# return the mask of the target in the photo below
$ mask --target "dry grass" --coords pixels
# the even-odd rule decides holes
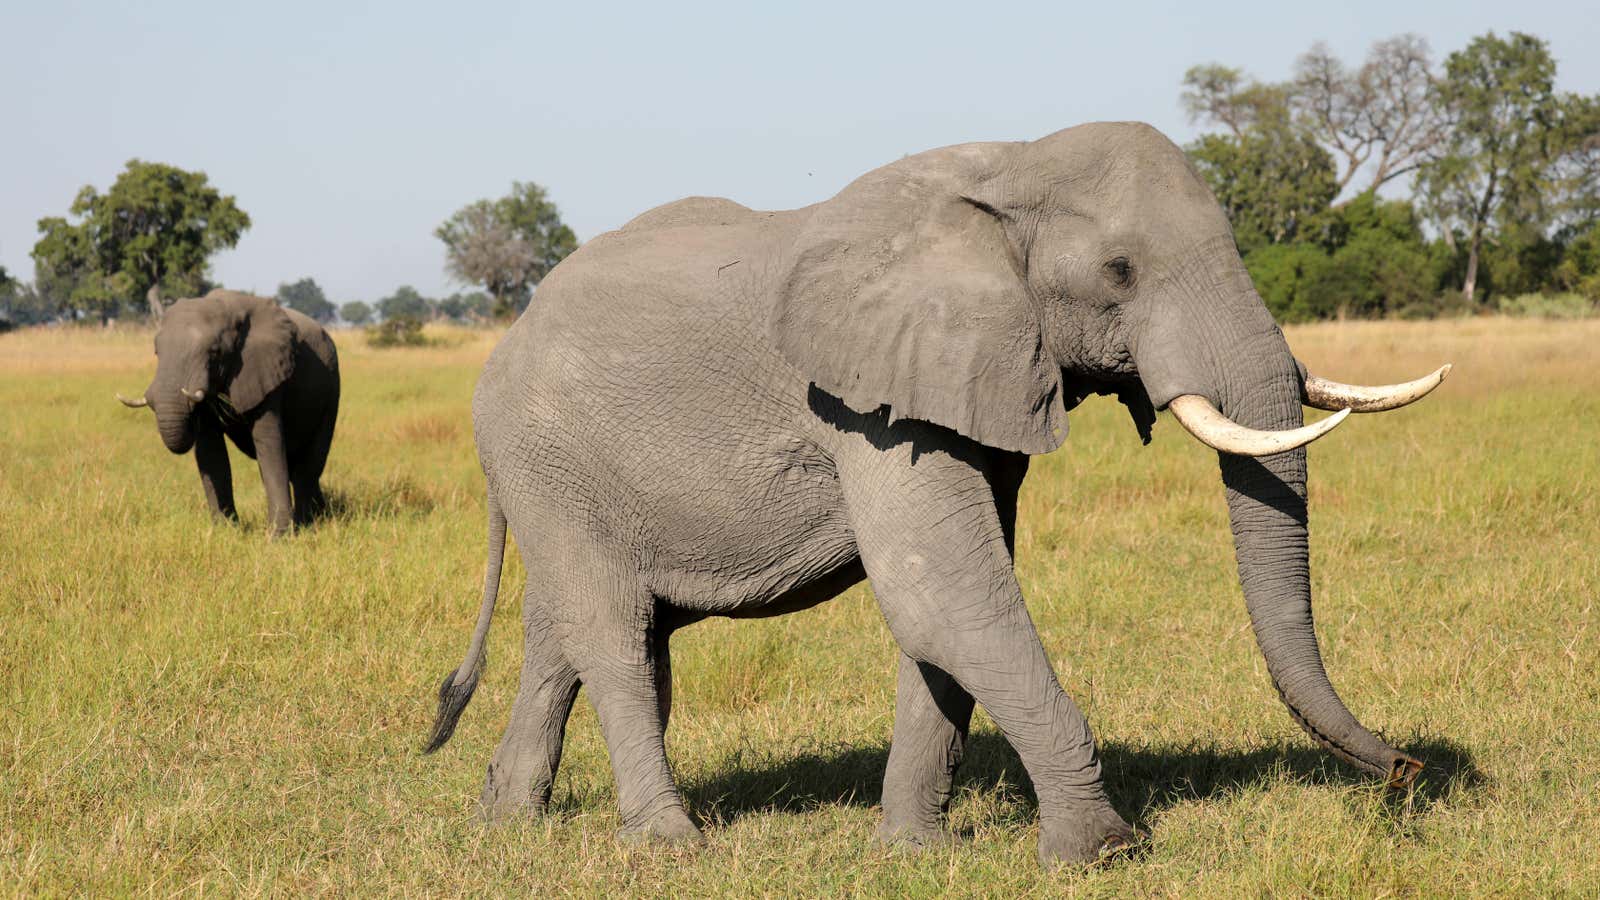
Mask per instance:
[[[1290,341],[1313,369],[1344,380],[1396,381],[1454,360],[1452,380],[1423,406],[1353,421],[1312,449],[1313,552],[1321,639],[1336,683],[1362,718],[1431,763],[1421,788],[1392,800],[1310,746],[1272,696],[1240,602],[1215,461],[1164,420],[1143,449],[1115,403],[1094,400],[1075,416],[1067,448],[1036,463],[1020,512],[1019,571],[1040,631],[1066,686],[1095,723],[1117,805],[1156,834],[1145,859],[1103,870],[1042,875],[1035,866],[1032,798],[1015,757],[982,715],[951,815],[965,841],[916,857],[886,851],[870,841],[892,715],[893,646],[864,588],[794,617],[697,625],[674,641],[676,702],[669,749],[694,813],[706,821],[711,845],[697,854],[617,845],[612,781],[591,709],[579,702],[550,819],[486,831],[474,822],[475,796],[516,686],[520,568],[509,565],[486,678],[454,741],[436,757],[418,756],[436,679],[457,661],[475,613],[483,549],[481,487],[466,414],[472,385],[495,334],[451,331],[428,348],[375,351],[353,332],[337,334],[346,380],[340,431],[326,478],[337,515],[289,541],[266,541],[262,492],[249,461],[234,457],[243,527],[210,525],[190,460],[166,455],[146,417],[110,399],[142,388],[153,368],[148,332],[32,329],[0,339],[0,736],[0,885],[14,895],[223,893],[228,894],[915,895],[1592,895],[1600,890],[1600,675],[1595,600],[1600,581],[1600,324],[1487,319],[1444,323],[1348,323],[1292,329]]]

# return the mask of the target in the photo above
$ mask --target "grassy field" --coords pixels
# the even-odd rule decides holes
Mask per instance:
[[[209,523],[192,461],[165,452],[147,413],[121,408],[111,395],[140,392],[155,368],[148,331],[36,330],[0,336],[0,882],[6,894],[809,895],[1593,895],[1600,890],[1600,623],[1600,322],[1334,323],[1290,330],[1291,345],[1314,370],[1342,380],[1385,382],[1456,363],[1450,382],[1418,408],[1353,419],[1311,450],[1312,545],[1319,630],[1333,680],[1361,719],[1430,764],[1412,795],[1393,799],[1316,749],[1278,704],[1254,645],[1238,589],[1216,461],[1165,417],[1144,449],[1117,404],[1097,398],[1076,414],[1067,448],[1036,462],[1020,510],[1018,573],[1060,678],[1096,727],[1115,804],[1155,836],[1141,861],[1046,876],[1035,866],[1035,807],[1020,763],[981,712],[951,815],[964,840],[924,855],[897,854],[871,841],[892,716],[894,648],[865,588],[785,619],[696,625],[674,640],[675,707],[668,752],[710,845],[697,853],[619,846],[612,780],[592,708],[579,700],[549,819],[485,830],[474,817],[485,766],[507,716],[518,673],[521,567],[509,564],[485,679],[454,740],[436,756],[419,756],[438,679],[459,661],[475,615],[484,549],[482,494],[467,405],[494,333],[450,331],[429,349],[370,350],[356,332],[337,333],[346,387],[338,432],[325,480],[336,514],[287,541],[265,539],[263,493],[252,463],[234,453],[242,526]]]

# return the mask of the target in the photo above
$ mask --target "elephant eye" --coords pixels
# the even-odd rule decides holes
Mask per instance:
[[[1105,265],[1108,276],[1119,287],[1129,287],[1133,281],[1133,268],[1130,260],[1125,257],[1118,257],[1109,261]]]

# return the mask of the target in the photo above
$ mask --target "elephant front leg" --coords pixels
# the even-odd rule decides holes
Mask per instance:
[[[292,523],[289,471],[280,413],[276,407],[276,402],[271,402],[252,425],[252,436],[259,468],[267,499],[269,531],[274,536],[288,532]]]
[[[1111,807],[1101,780],[1101,767],[1090,728],[1081,711],[1062,690],[1023,603],[994,500],[991,476],[969,462],[926,450],[912,466],[909,441],[898,466],[880,456],[854,469],[841,466],[841,481],[862,560],[890,630],[906,656],[948,672],[991,716],[1017,751],[1033,783],[1040,810],[1039,858],[1044,866],[1088,862],[1134,844],[1134,829]]]
[[[947,840],[943,818],[951,795],[954,774],[962,759],[974,704],[973,697],[945,671],[901,653],[893,736],[883,786],[883,820],[876,833],[881,841],[918,848]]]
[[[214,517],[229,521],[237,521],[231,478],[231,467],[224,438],[220,430],[202,420],[196,427],[194,454],[203,488],[210,511]]]

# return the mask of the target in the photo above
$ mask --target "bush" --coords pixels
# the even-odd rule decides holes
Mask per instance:
[[[403,346],[426,346],[429,342],[422,332],[423,323],[418,317],[407,315],[400,315],[385,320],[379,324],[367,329],[368,345],[377,348],[387,348]]]
[[[1522,317],[1556,319],[1575,319],[1591,317],[1597,314],[1596,303],[1583,295],[1576,293],[1543,294],[1539,293],[1527,293],[1512,297],[1500,298],[1497,305],[1500,312],[1507,315]]]
[[[1481,308],[1474,302],[1469,302],[1461,291],[1449,289],[1430,297],[1423,297],[1411,303],[1399,306],[1393,312],[1394,317],[1407,320],[1468,317],[1480,312]]]
[[[1262,246],[1250,252],[1244,261],[1259,294],[1276,320],[1283,323],[1301,322],[1330,317],[1335,310],[1318,308],[1312,296],[1312,289],[1321,279],[1329,264],[1329,257],[1317,245],[1299,243]]]
[[[1414,209],[1404,201],[1384,201],[1365,193],[1317,217],[1306,230],[1306,237],[1298,242],[1260,246],[1245,255],[1245,263],[1264,302],[1279,322],[1298,322],[1347,316],[1374,317],[1397,314],[1400,309],[1430,308],[1438,277]]]

